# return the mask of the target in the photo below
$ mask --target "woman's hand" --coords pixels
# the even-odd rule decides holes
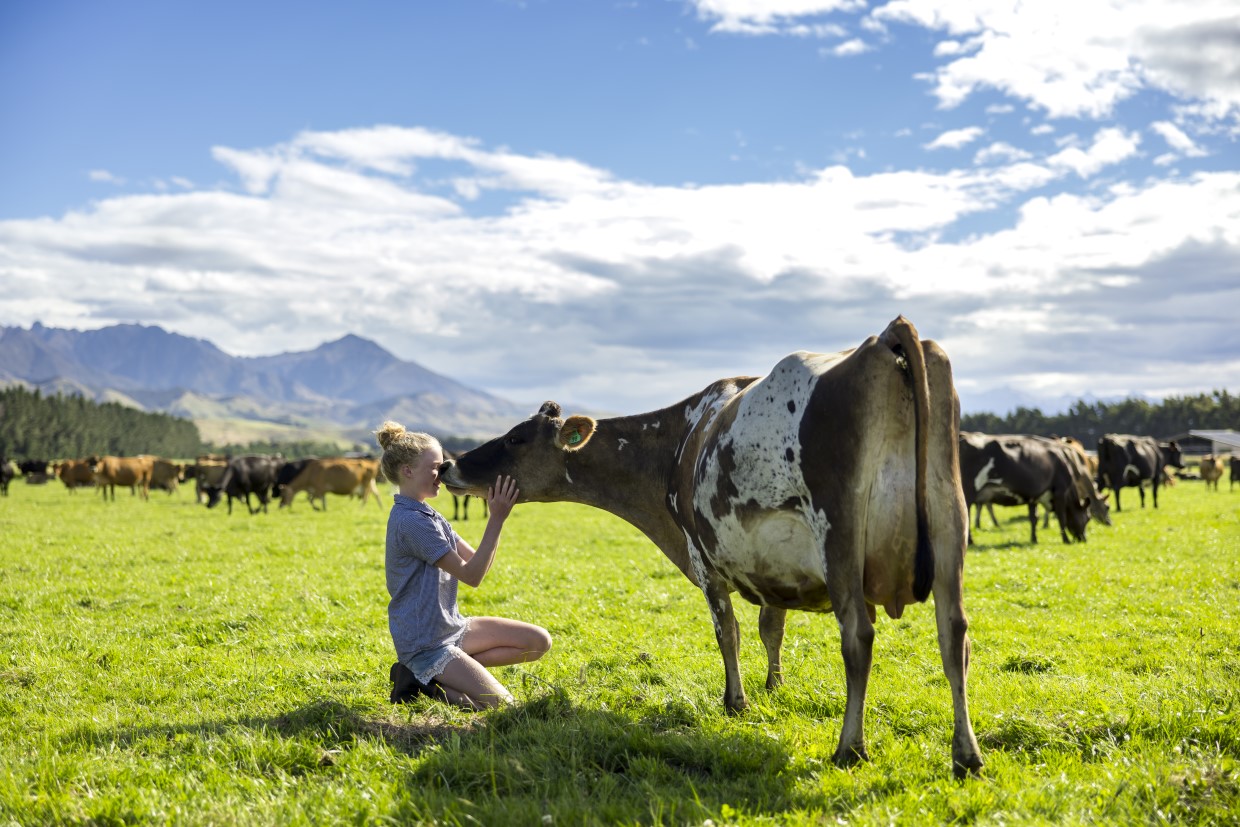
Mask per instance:
[[[515,504],[519,494],[515,479],[509,476],[499,476],[494,485],[488,488],[486,499],[491,515],[501,520],[506,519]]]

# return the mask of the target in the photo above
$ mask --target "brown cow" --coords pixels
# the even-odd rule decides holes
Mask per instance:
[[[177,492],[179,483],[183,481],[186,467],[184,464],[174,463],[158,457],[150,457],[153,462],[151,488],[165,490],[170,494]]]
[[[285,485],[281,496],[281,507],[290,506],[296,494],[306,490],[313,508],[318,509],[313,500],[318,499],[325,511],[327,493],[350,496],[360,491],[363,508],[370,495],[374,497],[378,507],[383,508],[376,482],[378,471],[378,459],[329,458],[308,460],[301,472],[290,482]]]
[[[1206,455],[1200,459],[1199,464],[1200,474],[1206,485],[1206,489],[1210,491],[1211,485],[1215,491],[1218,491],[1218,484],[1223,475],[1223,462],[1221,458],[1214,457],[1213,455]]]
[[[193,464],[186,467],[184,474],[185,481],[193,479],[195,483],[196,498],[199,503],[207,502],[207,488],[218,486],[227,466],[227,460],[214,459],[214,455],[200,456]]]
[[[129,458],[110,456],[99,458],[94,466],[95,482],[100,488],[105,500],[110,491],[112,501],[115,501],[115,489],[116,485],[137,487],[143,499],[148,500],[153,468],[153,461],[151,457],[133,457]]]
[[[55,471],[57,475],[71,493],[76,493],[77,487],[95,486],[95,475],[92,467],[98,460],[97,456],[84,459],[76,460],[66,460],[55,465]]]

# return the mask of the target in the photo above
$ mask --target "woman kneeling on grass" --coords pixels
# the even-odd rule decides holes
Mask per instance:
[[[385,477],[399,486],[387,525],[385,569],[389,600],[389,625],[398,659],[391,669],[392,703],[403,703],[421,694],[469,708],[493,707],[512,701],[512,695],[485,667],[533,662],[551,649],[551,635],[539,626],[500,617],[461,617],[457,607],[458,581],[478,588],[490,568],[499,546],[500,534],[519,492],[512,477],[500,477],[488,491],[489,519],[477,550],[457,535],[448,521],[425,502],[439,493],[439,471],[443,463],[442,447],[433,436],[408,430],[389,420],[375,434],[383,452],[380,466]]]

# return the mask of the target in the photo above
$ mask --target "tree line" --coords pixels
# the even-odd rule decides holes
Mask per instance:
[[[91,455],[131,456],[144,453],[170,457],[188,457],[196,455],[202,448],[201,435],[193,421],[165,414],[142,412],[117,403],[98,403],[78,395],[43,395],[39,389],[29,389],[14,385],[0,390],[0,453],[9,458],[79,458]]]
[[[1037,408],[1020,407],[1003,417],[988,413],[963,415],[960,429],[994,434],[1015,433],[1048,436],[1073,436],[1091,449],[1105,433],[1122,433],[1150,436],[1165,439],[1185,434],[1191,430],[1240,430],[1240,398],[1223,389],[1209,393],[1169,397],[1159,402],[1131,398],[1116,402],[1097,402],[1077,401],[1063,414],[1045,414]]]

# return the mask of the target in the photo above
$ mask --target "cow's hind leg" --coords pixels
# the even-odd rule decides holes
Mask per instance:
[[[781,651],[785,628],[787,609],[767,606],[761,608],[759,615],[759,635],[766,649],[768,657],[768,670],[765,688],[772,690],[780,686],[783,680],[781,657]]]
[[[831,760],[838,766],[847,766],[869,758],[864,739],[865,701],[872,661],[874,630],[864,598],[860,573],[853,577],[845,577],[845,584],[829,577],[830,597],[840,629],[842,655],[845,667],[847,697],[843,723],[838,746]]]
[[[748,707],[740,675],[738,651],[739,647],[739,631],[732,604],[730,594],[725,584],[716,577],[707,577],[702,589],[707,601],[725,668],[725,682],[724,703],[726,711],[730,713],[739,713]]]
[[[1029,514],[1029,518],[1031,526],[1031,543],[1035,545],[1037,544],[1037,536],[1036,532],[1037,526],[1037,501],[1033,501],[1028,504]]]
[[[933,588],[939,645],[944,670],[952,692],[954,727],[952,746],[953,772],[958,778],[980,773],[983,764],[978,746],[970,723],[967,699],[967,676],[971,649],[967,633],[968,623],[963,606],[961,570],[957,567],[938,566]]]

